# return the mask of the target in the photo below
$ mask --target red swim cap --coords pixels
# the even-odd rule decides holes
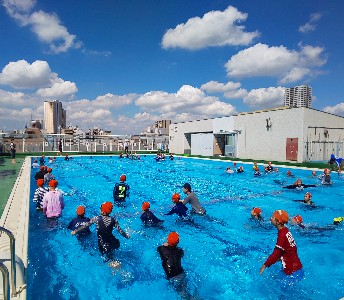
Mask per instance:
[[[125,176],[124,174],[120,176],[120,181],[126,181],[126,174]]]
[[[143,202],[142,206],[142,210],[145,211],[147,211],[150,207],[150,203],[148,202]]]
[[[179,202],[180,198],[180,195],[177,193],[176,193],[172,195],[172,201],[175,203]]]
[[[293,217],[293,221],[294,219],[296,223],[299,224],[303,222],[303,220],[301,216],[299,215],[297,215]]]
[[[52,187],[56,188],[58,184],[58,181],[56,180],[50,180],[49,185],[51,187]]]
[[[101,207],[101,211],[105,213],[105,214],[109,214],[111,213],[113,208],[113,204],[110,202],[106,202],[102,204]]]
[[[77,215],[80,216],[84,215],[85,213],[85,206],[78,206],[76,212]]]
[[[170,246],[176,246],[179,242],[179,236],[177,232],[171,232],[168,236],[167,241]]]
[[[254,207],[253,210],[254,213],[258,215],[259,215],[263,212],[262,211],[259,207]]]
[[[36,182],[37,186],[43,186],[44,184],[44,179],[38,179]]]

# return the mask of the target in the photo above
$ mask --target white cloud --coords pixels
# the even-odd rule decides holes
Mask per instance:
[[[323,108],[323,111],[337,115],[343,116],[344,114],[344,103],[342,102],[343,103],[339,103],[334,106],[327,106]]]
[[[244,98],[244,103],[251,107],[263,108],[267,108],[283,106],[284,102],[284,97],[285,89],[286,88],[278,86],[280,87],[272,87],[266,88],[252,89]]]
[[[307,33],[315,30],[317,25],[316,23],[321,19],[322,15],[319,13],[314,13],[310,15],[310,21],[305,24],[300,26],[298,30],[303,33]]]
[[[230,46],[247,45],[251,43],[253,39],[259,36],[259,32],[245,32],[245,26],[237,24],[245,21],[247,18],[247,14],[239,12],[235,7],[230,6],[224,11],[212,11],[205,14],[202,18],[196,17],[190,19],[185,23],[179,24],[173,29],[168,29],[164,35],[162,41],[162,46],[164,49],[173,48],[180,48],[192,50],[195,50],[213,46]]]
[[[46,87],[50,85],[52,78],[56,76],[56,74],[51,72],[50,68],[47,62],[43,61],[36,61],[31,64],[24,60],[20,60],[16,62],[11,62],[5,66],[0,74],[0,85],[7,85],[17,89],[30,89],[42,87]]]
[[[64,81],[60,79],[58,82],[54,82],[51,87],[47,88],[43,88],[39,89],[36,93],[40,96],[45,98],[49,98],[62,99],[69,96],[73,95],[78,92],[78,90],[75,83],[68,81]]]
[[[305,79],[309,75],[319,73],[318,68],[325,64],[327,59],[322,57],[324,49],[320,47],[304,46],[299,43],[300,51],[290,50],[283,46],[275,47],[270,47],[265,44],[260,43],[239,52],[230,59],[225,65],[228,77],[237,77],[237,78],[262,76],[269,77],[277,77],[279,82],[283,84]]]
[[[165,114],[172,112],[176,114],[183,113],[186,111],[191,111],[193,115],[198,116],[211,117],[229,115],[235,113],[235,108],[230,104],[221,101],[216,97],[208,96],[201,90],[188,85],[184,85],[175,93],[168,93],[160,91],[149,92],[143,95],[136,100],[136,105],[141,107],[141,109],[150,112],[159,112]]]
[[[226,84],[218,82],[219,81],[209,81],[201,86],[200,89],[209,93],[222,93],[230,91],[236,90],[241,87],[241,83],[237,82],[238,83],[232,82],[227,82]]]
[[[50,50],[53,53],[58,53],[65,52],[72,48],[80,48],[83,44],[77,40],[75,35],[69,33],[67,28],[62,25],[57,15],[48,13],[41,11],[36,11],[32,13],[31,12],[36,2],[35,1],[21,0],[5,0],[3,4],[10,16],[18,22],[20,26],[30,26],[31,30],[35,33],[40,41],[49,44]]]

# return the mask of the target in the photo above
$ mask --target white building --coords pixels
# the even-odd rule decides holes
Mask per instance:
[[[61,133],[61,128],[66,128],[66,111],[62,108],[62,104],[61,102],[56,100],[57,101],[44,101],[44,128],[48,134],[49,133],[54,134]]]
[[[169,131],[169,148],[171,153],[209,156],[220,155],[244,159],[280,161],[294,161],[300,163],[306,161],[327,161],[332,153],[344,157],[344,118],[339,116],[309,108],[302,107],[298,108],[281,107],[273,109],[243,113],[227,117],[209,119],[178,123],[171,123]]]
[[[310,86],[306,85],[300,85],[302,86],[298,86],[290,88],[286,88],[285,91],[284,102],[284,106],[291,107],[306,107],[310,108],[311,107],[312,97],[312,89]]]

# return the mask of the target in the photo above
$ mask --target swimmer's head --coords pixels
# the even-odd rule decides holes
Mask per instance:
[[[316,171],[312,171],[312,175],[315,176],[316,176]]]
[[[258,216],[259,217],[261,215],[262,211],[259,207],[254,207],[251,211],[251,215],[254,217]]]
[[[56,180],[50,180],[49,185],[50,187],[55,188],[58,186],[58,181]]]
[[[124,174],[120,176],[120,181],[124,182],[125,180],[126,182],[126,174],[125,176]]]
[[[296,185],[301,186],[302,184],[302,180],[301,179],[297,179],[294,183],[294,185]]]
[[[142,205],[142,210],[145,211],[149,210],[150,207],[150,203],[148,202],[143,202]]]
[[[176,193],[172,195],[172,202],[177,203],[178,203],[180,199],[180,195],[177,193]]]
[[[50,173],[52,172],[52,169],[51,168],[47,168],[47,172]]]
[[[171,232],[168,236],[167,241],[170,247],[171,246],[177,246],[177,245],[179,242],[179,236],[177,232]]]
[[[42,187],[44,184],[44,179],[38,179],[36,182],[37,186]]]
[[[289,219],[289,216],[287,212],[283,210],[278,210],[274,211],[274,212],[272,216],[272,220],[274,218],[276,220],[281,224],[284,225],[282,224],[287,224]]]
[[[40,170],[42,171],[46,168],[44,166],[40,166]]]
[[[187,191],[191,192],[191,185],[189,183],[185,183],[183,186],[183,189],[187,190]]]
[[[107,215],[109,215],[111,213],[113,208],[113,204],[110,202],[104,202],[101,206],[101,212]]]
[[[307,192],[306,194],[305,192],[304,199],[304,200],[309,201],[311,200],[312,196],[313,195],[309,192]]]
[[[79,216],[83,216],[85,213],[85,206],[78,206],[76,212],[77,215]]]
[[[34,163],[37,163],[38,162],[36,158],[34,161]]]
[[[324,169],[324,174],[326,175],[330,175],[331,171],[327,168]]]
[[[302,217],[299,215],[297,215],[295,216],[291,219],[291,222],[294,224],[301,224],[303,221]]]
[[[287,171],[287,176],[291,176],[292,174],[290,170]]]

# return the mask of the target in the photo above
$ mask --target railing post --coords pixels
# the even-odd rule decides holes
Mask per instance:
[[[12,291],[11,295],[12,297],[16,296],[17,293],[16,288],[16,268],[15,263],[16,265],[15,252],[15,240],[14,236],[11,231],[10,231],[3,227],[0,227],[0,232],[4,232],[10,239],[10,243],[11,261],[11,283]]]
[[[2,264],[0,264],[0,270],[3,276],[3,294],[4,300],[9,300],[10,298],[10,293],[9,278],[9,274],[8,270],[6,266]]]

